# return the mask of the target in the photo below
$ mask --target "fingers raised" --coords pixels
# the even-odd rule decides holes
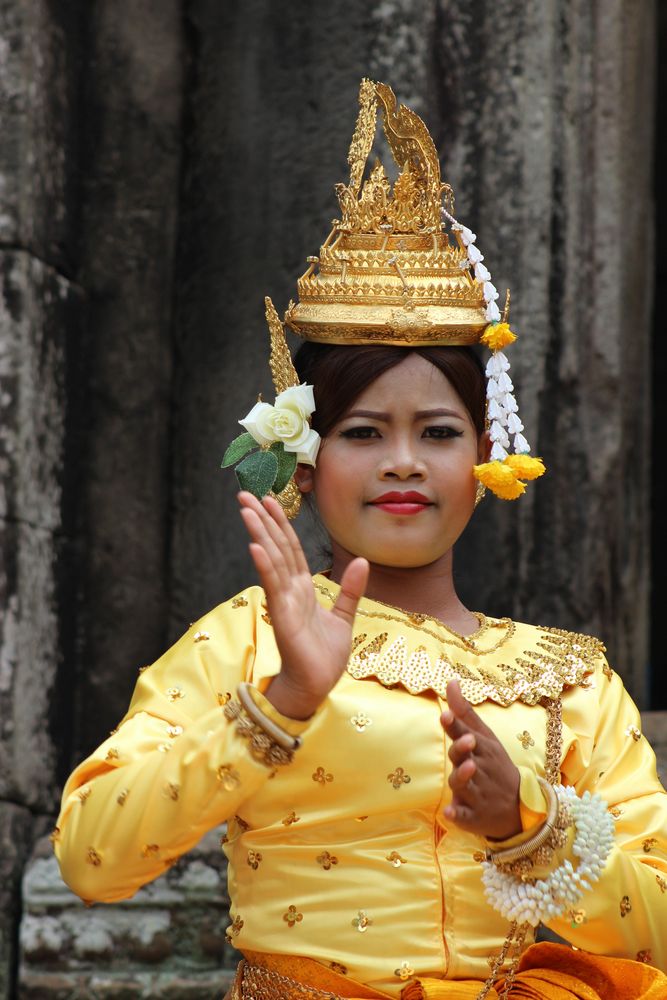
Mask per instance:
[[[348,621],[351,625],[354,619],[359,601],[364,594],[368,579],[369,571],[369,565],[366,559],[360,557],[352,560],[345,569],[341,578],[339,595],[332,610],[333,614]]]

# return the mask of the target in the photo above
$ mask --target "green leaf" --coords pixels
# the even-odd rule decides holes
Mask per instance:
[[[278,461],[278,469],[276,478],[272,488],[274,493],[278,494],[286,487],[295,470],[297,463],[297,458],[296,453],[286,451],[282,442],[277,442],[271,445],[270,451],[275,454]]]
[[[237,467],[235,471],[241,488],[250,492],[260,500],[272,489],[278,470],[278,460],[274,452],[262,450],[246,457]]]
[[[245,456],[251,449],[259,447],[258,443],[249,432],[244,432],[232,441],[225,451],[221,464],[221,468],[225,468],[233,465]]]

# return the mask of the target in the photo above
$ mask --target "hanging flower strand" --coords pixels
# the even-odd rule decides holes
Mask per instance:
[[[500,499],[516,499],[525,492],[525,482],[538,478],[546,471],[541,459],[530,456],[530,446],[523,433],[524,426],[519,416],[512,380],[509,375],[510,363],[503,350],[517,339],[496,303],[500,295],[491,280],[491,275],[484,262],[484,256],[476,245],[476,234],[460,223],[443,206],[442,214],[450,223],[460,245],[466,251],[466,258],[461,261],[461,269],[472,269],[476,281],[481,285],[486,307],[487,327],[479,340],[493,352],[484,370],[487,377],[487,421],[491,445],[490,462],[474,466],[474,476]],[[508,313],[509,293],[505,312]]]

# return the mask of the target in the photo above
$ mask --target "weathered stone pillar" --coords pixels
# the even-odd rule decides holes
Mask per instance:
[[[57,803],[57,775],[67,761],[71,682],[65,663],[73,661],[73,558],[76,503],[70,478],[76,466],[80,440],[73,418],[78,398],[77,348],[81,318],[81,294],[73,278],[74,227],[71,206],[73,142],[71,116],[77,74],[71,57],[79,26],[70,5],[53,6],[36,0],[27,4],[0,2],[0,104],[3,110],[3,139],[0,148],[0,882],[0,996],[14,995],[16,921],[20,910],[20,878],[34,835],[42,832]]]

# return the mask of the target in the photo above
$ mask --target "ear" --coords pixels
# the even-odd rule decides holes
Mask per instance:
[[[308,493],[312,491],[314,487],[314,482],[313,467],[305,464],[298,464],[294,473],[294,479],[297,486],[302,494]]]
[[[492,444],[489,435],[488,431],[484,431],[480,436],[478,440],[478,464],[483,464],[489,461]]]

